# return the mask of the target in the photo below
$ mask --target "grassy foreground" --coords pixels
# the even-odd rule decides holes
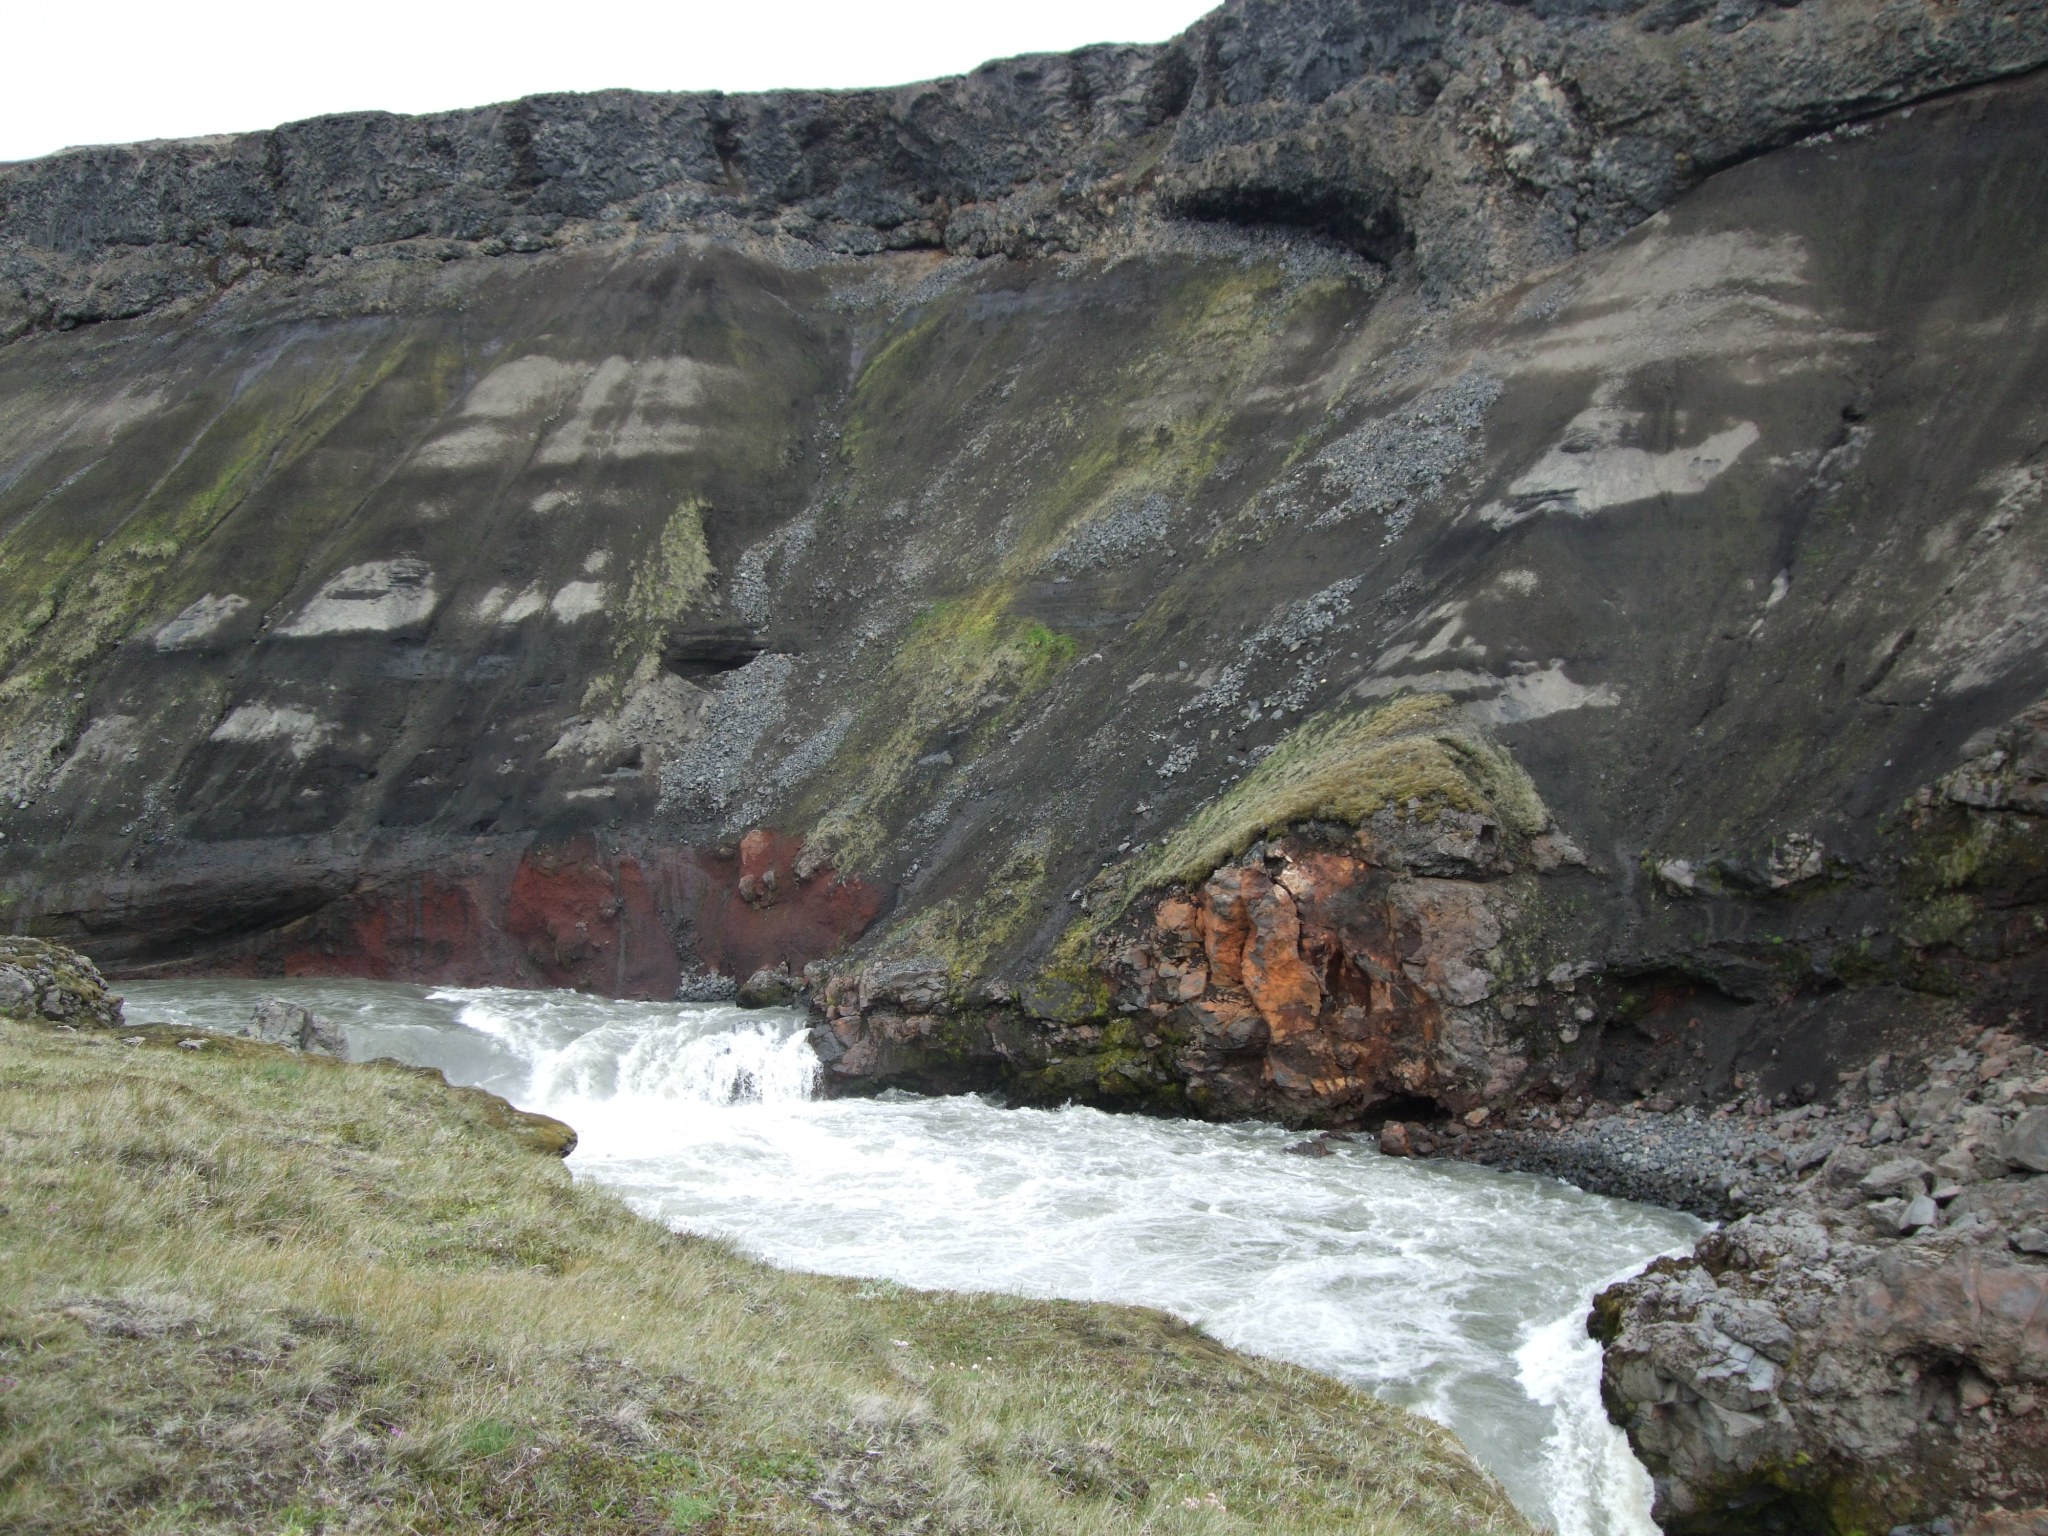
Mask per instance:
[[[1527,1532],[1527,1524],[1446,1433],[1308,1372],[1237,1356],[1169,1317],[1140,1310],[937,1293],[784,1273],[638,1218],[601,1190],[575,1184],[548,1150],[549,1130],[490,1098],[393,1065],[350,1066],[224,1039],[187,1051],[167,1029],[74,1032],[0,1020],[0,1529],[10,1533],[615,1532]]]

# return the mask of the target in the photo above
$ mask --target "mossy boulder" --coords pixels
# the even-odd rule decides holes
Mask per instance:
[[[89,1027],[118,1028],[123,1022],[123,999],[110,992],[105,981],[90,959],[61,945],[30,937],[0,937],[0,1015],[31,1021],[38,1020]]]

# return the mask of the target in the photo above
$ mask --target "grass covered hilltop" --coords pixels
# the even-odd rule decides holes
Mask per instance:
[[[48,945],[0,940],[0,1023],[0,1528],[12,1533],[612,1532],[1168,1532],[1525,1533],[1528,1525],[1444,1430],[1309,1372],[1234,1355],[1194,1329],[1153,1311],[940,1293],[782,1272],[642,1219],[562,1167],[563,1127],[427,1073],[386,1064],[349,1065],[221,1037],[184,1049],[175,1030],[116,1027],[89,966]]]

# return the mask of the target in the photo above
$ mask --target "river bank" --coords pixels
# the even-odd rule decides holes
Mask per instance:
[[[1386,1154],[1541,1173],[1607,1196],[1686,1210],[1728,1224],[1681,1259],[1660,1262],[1596,1300],[1593,1330],[1603,1346],[1605,1404],[1656,1481],[1655,1516],[1669,1533],[1862,1532],[2048,1518],[2048,1164],[2048,1053],[2027,1039],[2025,1010],[1987,1029],[1964,1009],[1926,1007],[1914,1030],[1892,1030],[1893,1050],[1822,1049],[1782,1018],[1713,1043],[1738,1052],[1777,1039],[1721,1078],[1734,1094],[1715,1100],[1711,1072],[1668,1073],[1672,1088],[1617,1102],[1589,1091],[1621,1075],[1584,1060],[1573,1073],[1500,1073],[1495,1090],[1443,1093],[1438,1058],[1511,1065],[1509,1050],[1459,1051],[1485,1031],[1375,1007],[1380,1037],[1338,1018],[1323,1034],[1295,1027],[1297,994],[1337,1009],[1337,992],[1282,976],[1289,954],[1373,953],[1369,944],[1329,945],[1300,913],[1335,905],[1306,870],[1317,856],[1286,844],[1276,860],[1293,901],[1266,905],[1298,925],[1260,953],[1260,914],[1213,880],[1199,904],[1163,902],[1153,929],[1171,935],[1202,929],[1175,952],[1145,939],[1112,952],[1121,1020],[1102,1030],[1013,1027],[995,1009],[953,1014],[924,969],[876,964],[824,988],[815,1040],[845,1092],[876,1076],[957,1088],[977,1069],[1028,1102],[1051,1086],[1161,1112],[1216,1109],[1196,1093],[1207,1081],[1268,1098],[1298,1081],[1317,1094],[1347,1080],[1308,1077],[1301,1043],[1326,1038],[1367,1053],[1379,1078],[1415,1089],[1387,1120],[1351,1109],[1351,1127],[1307,1134],[1289,1149],[1308,1158],[1363,1144]],[[1241,1037],[1222,1074],[1197,1072],[1205,1057],[1217,1017]],[[1416,952],[1412,972],[1457,984],[1439,933]],[[1573,968],[1560,968],[1546,988],[1569,1003],[1587,989]],[[1186,1091],[1156,1059],[1186,1036]],[[1063,1049],[1091,1068],[1059,1078],[1036,1063]],[[1683,1045],[1698,1025],[1683,1016],[1652,1036]],[[1243,978],[1242,993],[1212,994],[1219,967]],[[1255,857],[1225,873],[1240,885],[1262,873]],[[1197,992],[1193,1018],[1172,997]],[[1595,1018],[1606,995],[1576,1006]]]
[[[2003,1029],[1986,1029],[1908,1057],[1883,1054],[1803,1104],[1754,1096],[1716,1106],[1587,1103],[1522,1109],[1507,1125],[1387,1126],[1378,1137],[1384,1151],[1452,1157],[1547,1173],[1610,1194],[1676,1205],[1726,1221],[1682,1261],[1662,1261],[1597,1298],[1591,1328],[1604,1347],[1604,1397],[1657,1482],[1657,1519],[1669,1533],[1770,1529],[1885,1530],[1915,1522],[2021,1532],[2048,1523],[2048,1085],[2048,1053]]]
[[[1942,1521],[1990,1531],[2022,1531],[2043,1501],[2044,1250],[2048,1250],[2048,1052],[1997,1028],[1872,1061],[1801,1104],[1756,1093],[1719,1105],[1562,1100],[1425,1123],[1391,1121],[1374,1133],[1269,1134],[1213,1151],[1239,1172],[1320,1157],[1384,1226],[1441,1226],[1443,1211],[1411,1209],[1379,1172],[1481,1164],[1549,1175],[1601,1194],[1681,1207],[1726,1223],[1683,1258],[1661,1260],[1597,1298],[1591,1328],[1604,1352],[1605,1403],[1655,1477],[1659,1521],[1674,1533],[1790,1528],[1850,1532]],[[674,1132],[647,1139],[624,1074],[645,1075],[664,1106],[712,1061],[662,1058],[660,1019],[598,1021],[623,1005],[542,994],[453,992],[440,1007],[517,1068],[540,1102],[581,1105],[569,1118],[602,1128],[595,1176],[665,1222],[736,1235],[759,1228],[763,1212],[792,1239],[766,1256],[791,1267],[892,1273],[870,1250],[932,1243],[886,1218],[870,1236],[796,1236],[817,1223],[812,1192],[831,1169],[861,1169],[851,1191],[877,1213],[939,1201],[947,1210],[1038,1211],[1032,1188],[1076,1150],[1118,1184],[1144,1188],[1153,1225],[1173,1220],[1154,1157],[1181,1158],[1220,1129],[1071,1110],[1001,1110],[976,1099],[822,1103],[797,1163],[772,1174],[760,1161],[784,1157],[754,1132],[704,1149],[711,1185],[648,1155]],[[784,1098],[809,1099],[800,1022],[781,1035],[763,1026],[761,1054],[715,1062],[720,1083],[787,1075]],[[1086,1277],[1048,1278],[1014,1234],[993,1280],[986,1254],[969,1265],[981,1284],[1089,1295]],[[988,1190],[965,1189],[926,1119],[1003,1121],[972,1161]],[[898,1190],[830,1121],[863,1117],[923,1182]],[[1212,1179],[1199,1180],[1219,1214],[1279,1216],[1287,1179],[1226,1195]],[[355,1029],[380,1044],[403,1043],[402,1000],[366,987]],[[226,983],[219,996],[177,1001],[181,1025],[247,1012],[252,983]],[[991,1148],[1011,1143],[1032,1171],[1014,1190]],[[1256,1285],[1266,1312],[1314,1300],[1267,1282]],[[1183,1315],[1215,1317],[1214,1304],[1194,1295],[1164,1302]],[[1470,1233],[1454,1242],[1466,1265],[1487,1263]],[[943,1264],[917,1284],[959,1285]],[[1429,1312],[1437,1305],[1419,1292],[1399,1310]],[[482,1061],[465,1061],[466,1080],[491,1080]],[[1287,1346],[1252,1335],[1249,1348],[1283,1354]],[[159,1010],[177,989],[144,988]]]
[[[1322,1160],[1288,1154],[1298,1135],[1278,1125],[1116,1115],[1083,1105],[1012,1109],[980,1095],[822,1098],[801,1011],[615,1001],[562,991],[446,988],[325,980],[136,983],[127,989],[128,1018],[169,1020],[186,1033],[241,1029],[265,996],[277,993],[334,1021],[359,1056],[396,1055],[570,1122],[582,1133],[569,1168],[667,1227],[720,1238],[777,1267],[885,1284],[1160,1307],[1237,1350],[1306,1367],[1446,1424],[1533,1521],[1572,1536],[1648,1536],[1649,1481],[1599,1403],[1598,1351],[1583,1331],[1590,1296],[1615,1276],[1692,1245],[1700,1226],[1682,1215],[1583,1193],[1551,1180],[1454,1163],[1383,1158],[1370,1146],[1339,1144]]]
[[[2001,1151],[2025,1111],[2048,1102],[2048,1052],[1995,1028],[1977,1032],[1909,1057],[1886,1052],[1859,1070],[1841,1074],[1827,1097],[1741,1095],[1722,1103],[1677,1105],[1666,1099],[1525,1106],[1502,1118],[1428,1126],[1391,1122],[1378,1138],[1383,1152],[1442,1155],[1559,1177],[1601,1193],[1684,1209],[1717,1221],[1770,1209],[1796,1197],[1834,1153],[1854,1147],[1935,1161],[1950,1154],[1942,1182],[1960,1187],[1989,1178],[2044,1171],[2003,1160]]]
[[[31,985],[0,1020],[0,1524],[21,1533],[292,1531],[1053,1531],[1526,1533],[1531,1527],[1445,1431],[1313,1373],[1240,1356],[1156,1311],[910,1290],[785,1272],[633,1215],[612,1195],[567,1176],[558,1128],[413,1068],[347,1064],[270,1045],[125,1022],[87,969],[83,994]],[[0,969],[32,976],[34,957],[11,940]]]

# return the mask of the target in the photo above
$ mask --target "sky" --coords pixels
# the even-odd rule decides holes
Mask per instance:
[[[810,0],[671,0],[666,5],[637,0],[313,0],[215,0],[204,6],[100,0],[81,10],[47,0],[16,5],[4,25],[8,83],[0,95],[0,161],[28,159],[69,146],[253,130],[331,112],[372,108],[410,113],[480,105],[538,92],[616,87],[667,90],[890,85],[963,72],[988,59],[1107,42],[1157,42],[1177,34],[1216,0],[1030,0],[1024,4],[875,0],[858,5]]]

